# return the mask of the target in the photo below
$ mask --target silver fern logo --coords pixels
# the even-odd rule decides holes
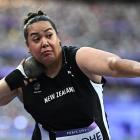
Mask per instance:
[[[36,82],[38,83],[36,83],[33,85],[34,91],[33,93],[37,94],[35,93],[41,93],[42,92],[41,89],[40,83]]]

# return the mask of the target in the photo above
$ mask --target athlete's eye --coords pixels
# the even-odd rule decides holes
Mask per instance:
[[[40,41],[40,37],[38,36],[34,36],[32,39],[32,41],[36,42]]]
[[[53,33],[47,33],[46,37],[49,39],[51,39],[51,38],[53,35]]]

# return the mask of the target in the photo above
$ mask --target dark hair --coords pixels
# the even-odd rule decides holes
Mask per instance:
[[[25,40],[27,40],[28,34],[27,27],[32,24],[39,21],[49,21],[52,26],[56,32],[57,33],[58,33],[56,27],[54,23],[44,12],[40,11],[36,12],[38,13],[34,13],[32,12],[28,13],[26,18],[24,20],[24,34]]]

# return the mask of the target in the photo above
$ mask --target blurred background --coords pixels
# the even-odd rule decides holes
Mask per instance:
[[[126,1],[122,2],[118,0],[112,2],[111,0],[105,1],[79,0],[75,1],[69,0],[30,0],[26,1],[22,0],[0,0],[0,79],[16,68],[22,59],[28,55],[23,34],[23,20],[27,13],[31,11],[35,12],[38,10],[43,10],[51,17],[56,24],[63,45],[85,46],[89,46],[111,52],[117,54],[122,57],[140,61],[140,7],[139,3]],[[106,77],[107,83],[104,92],[104,101],[106,112],[107,112],[112,140],[140,140],[140,78],[114,78]],[[0,108],[0,140],[30,140],[34,126],[34,122],[30,115],[25,111],[23,106],[18,99],[14,99],[11,103]]]

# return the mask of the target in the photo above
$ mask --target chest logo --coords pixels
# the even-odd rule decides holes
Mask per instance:
[[[37,93],[42,93],[40,83],[38,83],[38,82],[34,84],[33,87],[34,91],[32,92],[36,94]]]
[[[75,90],[73,86],[72,87],[68,87],[63,89],[51,94],[48,96],[44,98],[44,102],[47,103],[55,99],[60,98],[63,96],[65,96],[67,94],[75,93]]]

